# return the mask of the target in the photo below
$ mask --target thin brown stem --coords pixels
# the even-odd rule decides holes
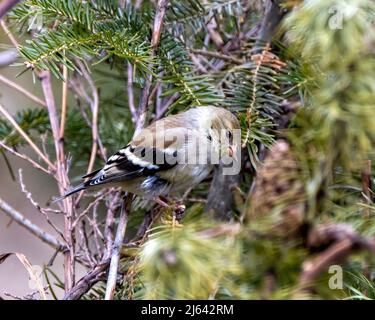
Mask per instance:
[[[371,187],[371,160],[367,160],[365,164],[365,168],[362,172],[362,191],[365,203],[366,203],[370,206],[372,204]],[[371,213],[371,209],[372,208],[368,207],[364,209],[365,213],[366,218],[370,218]]]
[[[72,226],[73,230],[81,220],[84,217],[88,214],[90,210],[107,196],[111,191],[108,191],[95,198],[95,200],[90,203],[85,210],[82,211],[73,222]]]
[[[0,111],[15,129],[26,141],[30,146],[43,161],[48,165],[50,169],[55,170],[55,167],[47,157],[31,139],[27,134],[18,124],[6,109],[0,104]]]
[[[180,97],[180,93],[177,92],[168,98],[168,99],[157,111],[157,113],[154,120],[157,120],[161,118],[168,110],[171,105]]]
[[[18,53],[14,48],[6,50],[0,52],[0,68],[7,67],[11,65],[13,63],[18,59]]]
[[[61,196],[65,193],[69,186],[69,180],[67,174],[63,142],[60,138],[60,133],[59,124],[55,101],[52,88],[51,75],[49,71],[41,71],[39,74],[47,106],[50,122],[54,140],[57,164],[57,169],[56,173],[59,181],[59,189]],[[63,200],[64,219],[65,227],[64,234],[69,250],[64,253],[64,276],[65,292],[69,291],[74,286],[75,270],[75,252],[74,235],[72,227],[72,222],[74,218],[72,199],[68,197]]]
[[[134,98],[134,92],[133,79],[134,73],[132,64],[128,62],[127,65],[127,88],[128,104],[130,112],[131,112],[132,118],[133,123],[136,123],[137,117],[137,112],[135,107]]]
[[[5,33],[8,37],[11,42],[16,49],[18,50],[19,43],[10,31],[5,22],[3,22],[5,21],[0,19],[0,24]]]
[[[115,239],[114,244],[112,250],[111,259],[108,276],[106,291],[105,296],[105,300],[112,300],[113,298],[116,286],[118,270],[119,263],[121,250],[124,238],[128,220],[128,216],[129,216],[132,197],[131,195],[126,195],[124,199],[122,204],[120,216]]]
[[[79,66],[82,73],[85,79],[89,85],[92,92],[92,102],[90,106],[92,114],[92,148],[89,162],[87,170],[87,173],[90,173],[93,169],[98,149],[98,122],[99,100],[99,96],[98,91],[94,83],[94,82],[85,66],[79,61]]]
[[[25,218],[20,212],[15,209],[9,204],[0,198],[0,209],[3,210],[6,215],[13,220],[26,229],[45,243],[49,245],[55,249],[59,251],[63,251],[66,249],[66,245],[58,240],[52,235],[46,232],[36,225],[32,223],[29,219]]]
[[[11,148],[5,144],[1,141],[0,142],[0,147],[6,150],[10,153],[17,157],[18,157],[30,163],[34,168],[43,172],[49,175],[53,175],[53,172],[47,169],[46,169],[30,158],[23,154],[21,154]]]
[[[308,247],[312,250],[318,251],[319,248],[324,248],[324,250],[310,259],[306,260],[303,264],[298,286],[296,292],[296,298],[304,298],[313,292],[317,277],[327,270],[331,265],[345,262],[349,256],[356,253],[361,250],[363,251],[367,251],[373,254],[375,253],[375,239],[371,238],[364,238],[358,234],[350,225],[341,223],[342,224],[333,224],[329,223],[316,226],[308,233],[307,240]]]
[[[0,19],[4,17],[19,1],[20,3],[20,0],[3,0],[0,4]]]
[[[59,136],[62,141],[64,138],[65,126],[67,111],[67,104],[68,84],[68,69],[64,64],[63,69],[63,76],[64,80],[62,84],[62,94],[61,111],[60,130]]]
[[[112,252],[113,242],[113,229],[115,210],[116,209],[120,193],[121,192],[117,191],[116,192],[108,207],[104,229],[105,245],[106,246],[105,251],[103,255],[103,260],[110,258]]]
[[[81,278],[73,288],[66,293],[63,299],[66,300],[77,300],[88,291],[99,281],[103,278],[110,262],[109,259],[97,265],[88,272],[85,276]]]
[[[104,150],[99,142],[100,141],[98,129],[98,124],[99,102],[99,96],[97,88],[90,74],[86,67],[81,61],[77,59],[76,61],[81,71],[83,76],[89,85],[92,92],[92,100],[91,98],[87,100],[90,105],[92,116],[91,126],[92,132],[92,147],[89,162],[87,169],[87,174],[93,171],[94,166],[96,158],[98,151],[98,147],[99,145],[102,157],[106,162],[106,155]],[[81,191],[76,199],[76,203],[78,203],[82,197],[84,191]]]
[[[84,221],[83,221],[79,224],[78,229],[78,231],[81,236],[80,247],[83,248],[83,249],[86,259],[91,267],[95,266],[97,263],[90,250],[89,245],[89,241]]]
[[[161,33],[165,14],[169,1],[167,0],[158,0],[157,5],[154,21],[153,27],[153,31],[151,41],[151,58],[155,57],[155,52],[160,40]],[[142,94],[140,99],[140,103],[138,109],[138,114],[135,131],[134,135],[138,134],[139,132],[144,126],[146,122],[146,118],[148,109],[148,105],[151,87],[152,83],[152,78],[153,80],[152,74],[149,74],[146,79],[145,85],[142,91]]]
[[[33,94],[21,86],[14,82],[1,75],[0,76],[0,82],[1,82],[11,88],[14,89],[41,106],[46,107],[46,105],[44,101]]]
[[[50,220],[46,209],[42,208],[39,203],[34,200],[31,193],[27,190],[25,185],[23,181],[22,169],[19,169],[19,181],[21,188],[22,193],[24,193],[26,197],[30,202],[39,212],[43,214],[48,224],[60,235],[62,239],[64,239],[64,235],[63,234],[57,226]]]

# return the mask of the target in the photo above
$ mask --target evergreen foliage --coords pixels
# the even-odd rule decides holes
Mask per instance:
[[[300,297],[300,283],[304,262],[317,256],[323,249],[314,252],[307,244],[306,232],[324,223],[348,223],[360,236],[374,237],[375,229],[374,181],[371,177],[370,190],[363,190],[363,173],[366,161],[374,167],[375,117],[375,58],[375,3],[371,0],[325,0],[281,1],[289,11],[282,23],[282,32],[270,43],[256,42],[264,9],[261,1],[211,0],[169,1],[161,41],[154,54],[151,45],[152,26],[155,9],[152,1],[142,1],[141,8],[135,8],[129,0],[122,10],[116,1],[106,0],[86,1],[26,0],[9,14],[14,29],[23,31],[28,40],[19,47],[27,69],[50,70],[58,80],[63,80],[62,66],[66,66],[75,78],[82,74],[76,60],[84,61],[90,68],[100,92],[99,129],[103,145],[113,152],[131,139],[134,125],[127,107],[125,67],[129,64],[133,67],[135,101],[139,102],[140,94],[149,74],[153,75],[153,86],[161,85],[162,95],[155,93],[150,100],[150,120],[158,113],[158,104],[176,96],[168,107],[167,114],[202,105],[216,105],[225,106],[235,112],[241,122],[242,142],[245,153],[240,187],[233,210],[240,214],[227,223],[209,220],[202,205],[208,194],[208,184],[204,182],[186,198],[187,211],[181,225],[172,224],[168,211],[161,213],[147,239],[126,251],[121,264],[122,281],[115,294],[116,299],[283,299]],[[344,289],[329,290],[326,270],[315,280],[313,290],[303,298],[375,299],[374,256],[359,252],[343,265],[344,271]],[[91,149],[91,130],[84,115],[92,111],[78,98],[68,113],[65,142],[74,164],[81,152],[79,167],[87,165]],[[20,111],[15,119],[27,133],[36,138],[46,131],[52,143],[47,112],[43,109]],[[0,119],[0,139],[15,148],[23,144],[22,139],[6,121]],[[127,234],[134,235],[145,212],[150,212],[150,203],[136,202]],[[215,29],[228,46],[219,53],[212,42],[204,42],[212,20],[219,26]],[[285,105],[298,105],[298,111],[291,118],[286,128],[279,129]],[[104,282],[99,282],[82,299],[102,299],[104,295]],[[30,17],[43,17],[43,26],[37,30],[29,28]],[[204,48],[199,64],[194,60],[196,48]],[[104,216],[107,211],[99,206],[100,215]]]

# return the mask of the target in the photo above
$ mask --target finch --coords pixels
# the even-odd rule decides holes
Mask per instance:
[[[85,189],[103,186],[114,187],[121,187],[123,190],[148,199],[154,199],[160,196],[176,196],[197,185],[208,176],[216,164],[224,158],[234,161],[237,157],[240,143],[234,138],[240,135],[240,125],[235,115],[223,108],[211,106],[201,106],[158,120],[142,130],[124,147],[109,158],[103,167],[82,177],[85,181],[70,190],[57,201]]]

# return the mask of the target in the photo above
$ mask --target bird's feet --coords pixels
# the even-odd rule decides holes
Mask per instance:
[[[167,199],[163,197],[159,196],[160,197],[155,198],[155,202],[161,206],[162,207],[171,210],[172,214],[172,225],[175,226],[179,226],[184,215],[186,207],[185,206],[182,202],[176,201],[170,201]]]

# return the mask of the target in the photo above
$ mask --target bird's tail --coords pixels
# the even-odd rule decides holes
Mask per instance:
[[[54,199],[53,202],[54,203],[58,202],[64,199],[69,196],[87,188],[88,187],[86,182],[84,182],[73,188],[66,193],[60,197]]]

